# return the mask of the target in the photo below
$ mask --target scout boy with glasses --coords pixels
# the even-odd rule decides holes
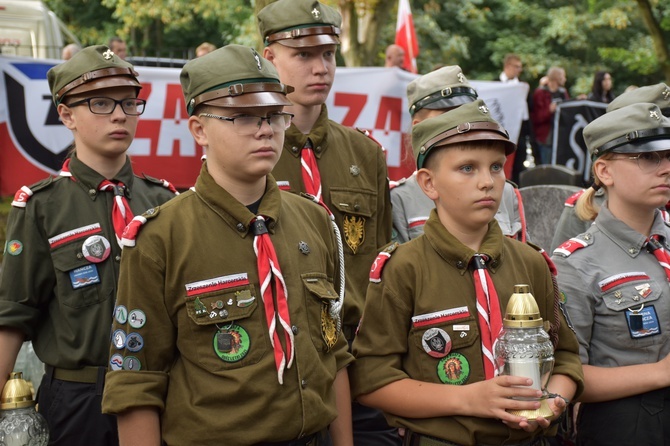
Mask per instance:
[[[123,230],[133,217],[174,197],[176,190],[165,181],[134,175],[127,151],[135,135],[139,116],[143,112],[145,101],[137,98],[141,86],[132,65],[122,60],[104,45],[84,48],[67,61],[50,69],[47,78],[61,121],[74,134],[73,150],[65,162],[59,175],[18,191],[9,218],[2,276],[0,284],[0,389],[12,369],[23,340],[31,340],[38,357],[46,366],[46,374],[39,388],[38,408],[49,424],[51,445],[117,445],[118,441],[115,417],[101,414],[102,389],[108,362],[109,324],[113,317]]]
[[[341,301],[334,229],[326,211],[310,199],[281,191],[270,173],[277,162],[292,115],[283,111],[292,88],[281,83],[274,67],[250,47],[230,45],[188,62],[180,74],[189,117],[188,126],[196,142],[204,148],[207,156],[194,188],[167,204],[145,214],[128,227],[117,306],[139,314],[140,319],[118,318],[114,319],[108,378],[103,401],[104,411],[118,415],[121,441],[136,445],[199,445],[352,446],[349,386],[346,367],[353,359],[341,330]]]

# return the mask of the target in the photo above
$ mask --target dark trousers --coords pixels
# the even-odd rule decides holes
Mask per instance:
[[[354,446],[401,446],[402,442],[401,438],[398,434],[398,429],[389,426],[382,412],[355,402],[352,405],[352,416],[353,428]]]
[[[50,437],[48,445],[53,446],[118,446],[119,442],[115,416],[101,414],[102,390],[104,383],[82,383],[63,381],[56,379],[50,374],[45,374],[37,394],[38,410],[46,419],[48,424]]]
[[[612,445],[623,446],[647,446],[670,445],[670,389],[666,388],[617,400],[599,403],[582,403],[579,410],[577,422],[577,446],[608,446]]]

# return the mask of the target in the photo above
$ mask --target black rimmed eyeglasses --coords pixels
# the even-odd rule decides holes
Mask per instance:
[[[106,115],[113,113],[117,105],[120,105],[125,114],[131,116],[139,116],[144,112],[146,101],[142,99],[134,98],[130,98],[118,100],[107,97],[93,97],[67,104],[69,108],[72,107],[87,104],[89,109],[93,114]]]

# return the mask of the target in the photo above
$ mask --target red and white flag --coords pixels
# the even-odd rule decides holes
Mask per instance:
[[[405,51],[405,56],[403,68],[413,73],[418,73],[416,59],[419,53],[418,41],[414,27],[412,14],[410,7],[409,0],[399,0],[397,20],[396,31],[395,44],[401,46]]]

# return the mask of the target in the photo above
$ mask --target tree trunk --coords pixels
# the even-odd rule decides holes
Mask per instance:
[[[664,74],[666,83],[670,83],[670,54],[666,40],[660,25],[654,17],[652,7],[649,0],[636,0],[638,4],[641,15],[652,39],[656,56],[659,64]]]
[[[372,66],[379,65],[377,58],[379,47],[379,39],[382,28],[390,21],[392,12],[397,10],[397,0],[375,0],[363,2],[357,2],[353,0],[338,0],[340,9],[343,19],[341,39],[341,53],[346,66]]]

